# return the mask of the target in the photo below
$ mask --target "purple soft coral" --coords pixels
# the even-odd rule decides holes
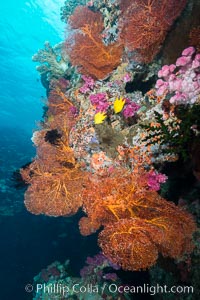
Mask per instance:
[[[86,277],[95,274],[103,276],[103,272],[99,272],[102,270],[107,267],[111,267],[116,270],[119,270],[120,268],[118,265],[111,263],[109,259],[105,257],[101,252],[93,257],[87,257],[86,264],[87,262],[88,266],[84,266],[81,270],[80,273],[81,277]]]
[[[91,104],[95,106],[96,108],[96,112],[106,112],[107,108],[108,110],[109,104],[107,100],[107,94],[105,93],[98,93],[96,94],[91,94],[89,98],[91,102]]]
[[[73,117],[76,117],[78,115],[78,111],[77,107],[73,106],[69,106],[71,107],[69,109]]]
[[[134,102],[131,102],[131,100],[127,98],[126,97],[126,101],[125,106],[123,110],[123,114],[125,118],[133,117],[138,110],[139,110],[140,106]]]
[[[83,75],[82,78],[83,79],[85,83],[84,84],[79,90],[80,92],[84,94],[92,90],[93,90],[95,83],[94,79],[89,76],[87,76]]]
[[[147,178],[147,182],[150,190],[158,191],[160,188],[160,184],[166,182],[167,178],[168,177],[164,174],[158,173],[152,170],[148,173]]]

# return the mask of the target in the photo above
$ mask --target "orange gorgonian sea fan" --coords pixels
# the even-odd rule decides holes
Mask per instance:
[[[111,175],[105,178],[98,180],[89,179],[89,185],[83,193],[83,208],[87,215],[81,219],[79,224],[80,230],[83,235],[88,235],[94,232],[102,226],[105,226],[99,237],[99,244],[102,249],[104,254],[112,261],[116,263],[126,270],[137,270],[147,268],[154,264],[159,252],[164,256],[169,256],[173,258],[180,258],[186,253],[190,253],[192,249],[192,234],[196,228],[192,217],[187,213],[176,206],[176,205],[161,198],[157,192],[148,190],[145,184],[145,177],[143,173],[139,174],[131,174],[123,169],[118,169]],[[176,238],[178,232],[179,236]]]
[[[189,43],[190,45],[195,47],[198,53],[199,51],[200,53],[200,26],[192,28],[191,32],[190,30],[189,39]]]
[[[181,13],[187,2],[187,0],[136,0],[132,1],[124,0],[120,2],[120,6],[122,13],[120,21],[121,33],[121,38],[124,42],[129,51],[135,51],[135,55],[134,58],[142,62],[147,63],[151,61],[159,51],[167,33],[175,20]]]
[[[109,45],[105,45],[102,40],[101,33],[103,29],[103,22],[101,14],[98,12],[92,12],[89,8],[82,6],[78,6],[75,10],[73,15],[69,18],[69,23],[72,29],[78,29],[71,35],[66,42],[66,50],[69,55],[72,65],[77,66],[80,72],[83,74],[89,75],[96,79],[104,79],[120,64],[120,60],[122,55],[123,47],[120,43],[117,42]]]
[[[81,171],[74,167],[74,171],[68,168],[62,169],[59,173],[43,172],[38,173],[32,177],[31,184],[28,188],[25,194],[25,203],[26,207],[31,213],[36,214],[44,214],[50,216],[67,216],[75,214],[82,204],[82,199],[81,194],[84,175]]]
[[[65,216],[75,214],[82,204],[82,193],[84,181],[87,181],[87,173],[81,170],[79,165],[75,159],[73,149],[69,145],[69,132],[75,122],[75,118],[70,113],[70,109],[73,105],[62,90],[57,86],[50,91],[48,102],[48,109],[45,115],[45,121],[42,125],[42,130],[34,132],[32,140],[37,147],[37,155],[33,162],[26,168],[21,170],[21,174],[24,180],[29,184],[30,184],[25,194],[25,204],[28,210],[34,214],[43,214],[51,216]]]
[[[174,216],[176,217],[176,211],[174,211],[174,215],[163,217],[151,219],[132,218],[126,219],[122,219],[114,223],[108,224],[99,235],[99,244],[103,251],[104,255],[108,257],[112,262],[118,264],[125,270],[139,270],[148,268],[155,264],[159,252],[165,256],[169,256],[173,258],[180,258],[185,254],[191,252],[193,248],[191,241],[192,234],[196,228],[193,220],[189,215],[185,216],[185,221],[190,222],[184,227],[188,227],[186,231],[177,223],[176,219],[174,221]]]
[[[69,156],[67,159],[67,153],[58,159],[59,152],[55,153],[56,155],[52,157],[49,155],[49,160],[38,158],[27,168],[21,171],[22,176],[26,182],[30,184],[25,194],[25,204],[28,210],[34,214],[43,214],[51,216],[68,216],[76,213],[82,204],[82,190],[84,181],[87,180],[87,173],[80,170],[79,166],[76,164],[71,152],[69,150]]]

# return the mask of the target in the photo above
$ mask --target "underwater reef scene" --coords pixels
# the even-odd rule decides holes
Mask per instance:
[[[44,268],[34,279],[34,286],[42,284],[49,288],[49,294],[43,289],[36,289],[32,299],[144,299],[145,295],[130,291],[135,282],[125,282],[125,274],[133,275],[144,271],[148,272],[149,285],[172,286],[182,287],[182,291],[145,293],[156,299],[199,299],[200,253],[199,235],[200,155],[200,12],[200,1],[183,0],[118,0],[70,1],[66,0],[61,10],[61,18],[66,24],[66,39],[55,46],[47,42],[33,57],[33,61],[38,63],[37,69],[41,76],[41,81],[46,90],[47,96],[42,120],[38,129],[33,133],[32,140],[37,152],[32,162],[19,170],[27,188],[25,195],[25,207],[33,214],[67,218],[77,214],[80,234],[85,237],[96,233],[96,241],[101,251],[91,257],[89,248],[85,267],[81,269],[79,277],[70,272],[68,257],[64,264],[57,261]],[[66,286],[67,290],[63,293],[57,289],[50,288]],[[193,287],[189,292],[183,292],[184,287]],[[114,286],[122,286],[123,290],[115,290]],[[113,285],[113,290],[107,288]]]

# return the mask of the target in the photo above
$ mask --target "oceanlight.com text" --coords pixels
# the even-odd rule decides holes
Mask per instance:
[[[113,294],[119,293],[120,294],[147,294],[151,295],[160,294],[193,294],[194,290],[193,286],[170,286],[164,285],[162,286],[158,284],[155,285],[145,284],[141,286],[127,285],[118,285],[114,283],[110,284],[106,283],[105,282],[103,286],[90,284],[85,285],[76,283],[76,284],[68,286],[63,284],[37,284],[34,288],[32,284],[27,284],[25,288],[26,292],[30,293],[32,292],[41,293],[49,295],[60,295],[65,296],[69,294],[71,295],[74,294],[103,294],[106,290]]]

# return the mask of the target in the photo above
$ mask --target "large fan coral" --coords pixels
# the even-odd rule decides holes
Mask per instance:
[[[65,150],[60,146],[52,146],[47,142],[42,141],[42,146],[45,144],[45,147],[38,147],[38,158],[26,169],[21,171],[22,175],[27,183],[31,184],[28,188],[25,195],[25,205],[29,211],[35,214],[45,214],[51,216],[56,216],[71,215],[77,212],[77,211],[82,204],[82,198],[81,194],[83,181],[86,177],[86,173],[81,171],[75,161],[72,151],[65,146]],[[43,159],[41,153],[43,153]]]
[[[121,4],[120,4],[122,12],[121,24],[122,30],[121,37],[124,41],[125,44],[130,51],[136,51],[135,58],[143,62],[150,62],[159,51],[162,44],[169,29],[175,20],[180,14],[186,4],[187,0],[169,0],[136,0],[134,1],[121,1]]]
[[[185,220],[190,222],[189,236],[188,233],[188,229],[181,227],[179,221],[172,221],[173,216],[161,217],[150,219],[132,218],[119,220],[113,224],[108,224],[99,236],[99,243],[103,250],[104,255],[111,259],[112,262],[122,266],[123,269],[128,270],[137,270],[146,268],[152,266],[158,258],[158,252],[161,252],[165,256],[170,256],[174,258],[179,258],[184,254],[191,251],[191,232],[193,232],[195,228],[194,224],[190,218],[191,217],[184,215]],[[173,213],[177,213],[175,209]],[[179,212],[177,219],[181,213]],[[179,233],[177,237],[177,232]]]
[[[99,243],[102,248],[103,252],[110,260],[128,270],[136,270],[149,267],[155,263],[159,251],[165,256],[178,258],[191,251],[192,247],[191,240],[191,235],[195,229],[194,222],[189,214],[186,213],[174,205],[161,198],[155,191],[148,190],[144,171],[128,173],[123,169],[117,169],[110,176],[91,182],[84,192],[84,209],[88,216],[88,219],[82,218],[79,225],[82,235],[88,235],[95,231],[102,225],[106,228],[99,235]],[[179,237],[175,238],[178,231]],[[91,190],[91,184],[94,188]]]
[[[73,151],[69,146],[69,131],[72,126],[75,119],[72,118],[70,111],[72,104],[61,90],[56,87],[55,89],[51,91],[49,98],[49,108],[46,114],[47,118],[43,130],[34,133],[33,141],[37,147],[37,155],[34,161],[26,169],[22,169],[21,172],[22,176],[26,182],[30,184],[25,194],[25,204],[28,210],[35,214],[45,214],[51,216],[62,216],[71,215],[77,212],[77,211],[82,204],[82,197],[81,193],[83,188],[83,183],[87,178],[87,173],[80,170],[80,166],[76,162]]]
[[[119,43],[115,43],[107,46],[103,43],[101,36],[101,32],[103,28],[103,23],[102,18],[100,13],[95,13],[85,7],[80,6],[76,8],[74,14],[70,18],[70,24],[73,29],[80,29],[76,32],[66,41],[66,49],[69,54],[72,65],[78,66],[80,72],[84,74],[89,75],[97,79],[103,79],[119,65],[122,53],[123,46]]]
[[[200,26],[192,28],[191,32],[190,30],[189,41],[190,43],[189,44],[195,47],[198,53],[200,52]]]

